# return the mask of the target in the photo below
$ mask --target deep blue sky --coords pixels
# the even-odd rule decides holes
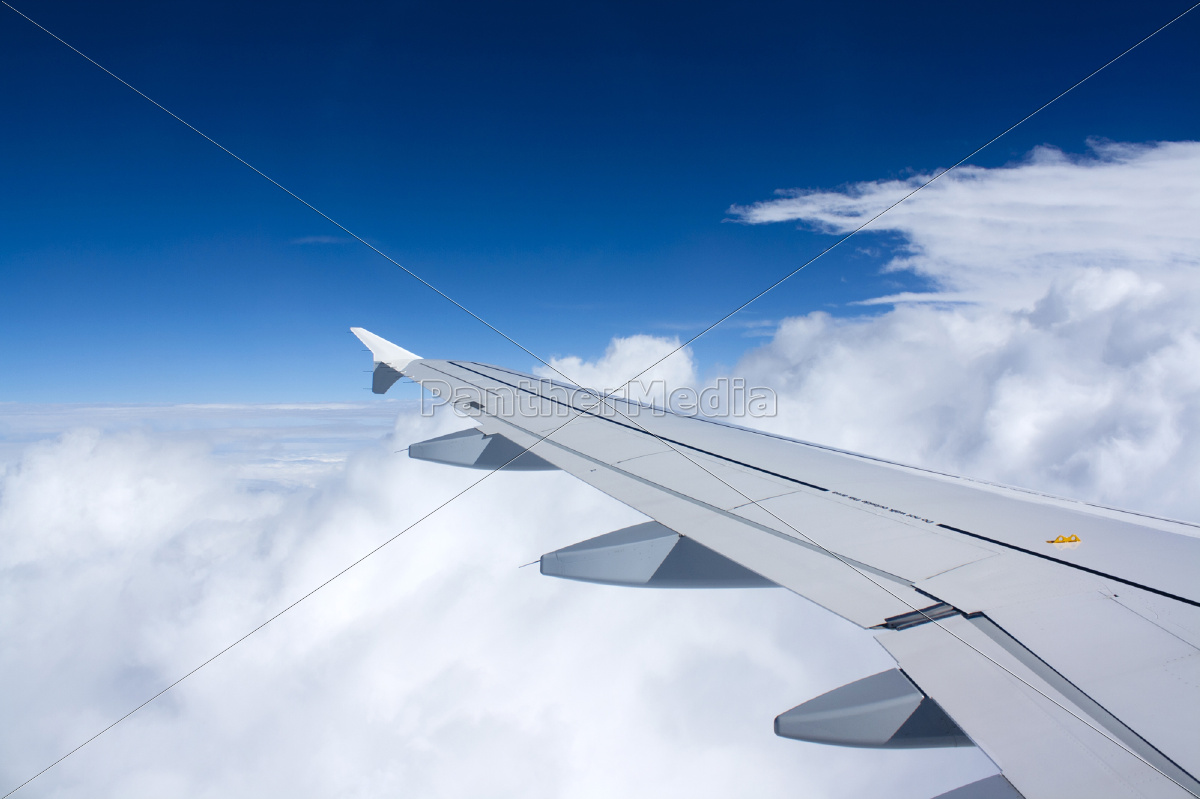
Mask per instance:
[[[766,199],[779,187],[827,187],[947,166],[1187,7],[1187,0],[1083,4],[700,3],[97,3],[15,0],[14,5],[540,354],[598,356],[613,334],[689,335],[820,250],[829,239],[787,226],[751,227],[724,222],[729,205]],[[0,401],[62,402],[295,401],[366,398],[368,360],[346,328],[360,324],[430,357],[465,357],[529,369],[531,359],[203,140],[5,8],[0,9]],[[1080,152],[1089,136],[1133,142],[1200,137],[1200,15],[1198,10],[985,152],[974,163],[1001,165],[1044,143]],[[878,275],[879,260],[850,247],[804,272],[746,313],[749,322],[809,312],[863,313],[849,302],[895,290],[898,277]],[[696,346],[704,365],[728,362],[753,342],[736,325]]]

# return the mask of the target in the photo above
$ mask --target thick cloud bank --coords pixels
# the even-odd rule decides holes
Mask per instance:
[[[1200,514],[1200,288],[1200,143],[1147,145],[1095,144],[1091,155],[1079,158],[1042,148],[1023,162],[999,169],[971,168],[950,173],[871,225],[901,236],[904,243],[889,268],[913,270],[934,282],[933,292],[889,299],[895,307],[877,316],[839,319],[820,312],[786,320],[770,343],[746,355],[737,369],[751,381],[766,381],[780,393],[780,415],[767,423],[786,434],[897,459],[1195,521]],[[796,192],[737,211],[749,222],[798,221],[837,233],[853,228],[924,178],[857,185],[840,192]]]
[[[641,520],[638,515],[562,473],[496,474],[16,795],[158,797],[356,796],[521,797],[885,795],[921,799],[989,772],[987,760],[973,752],[888,753],[836,750],[777,739],[771,729],[772,716],[822,691],[890,665],[869,637],[783,591],[652,592],[557,581],[522,566],[542,553]],[[0,685],[0,788],[10,789],[482,476],[475,472],[413,461],[394,450],[466,424],[457,417],[421,418],[413,405],[279,408],[0,408],[0,427],[11,444],[0,486]]]

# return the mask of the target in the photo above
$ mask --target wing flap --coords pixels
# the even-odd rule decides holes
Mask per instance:
[[[1162,712],[1164,708],[1200,708],[1200,650],[1118,603],[1112,596],[1099,592],[1087,592],[989,610],[987,617],[1072,683],[1178,765],[1193,774],[1200,773],[1200,725],[1190,713]],[[1090,643],[1086,648],[1079,645],[1081,639]]]
[[[875,636],[919,687],[933,697],[1001,769],[1006,778],[1025,796],[1089,799],[1100,796],[1116,799],[1186,799],[1191,793],[1129,750],[1131,742],[1114,740],[1119,736],[1076,705],[1078,697],[1065,695],[1060,685],[1048,681],[973,621],[961,616],[899,632],[887,631]]]

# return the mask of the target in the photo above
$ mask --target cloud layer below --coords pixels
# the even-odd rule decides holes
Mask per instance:
[[[908,787],[892,795],[924,797],[989,771],[978,752],[873,753],[808,746],[774,738],[770,719],[797,702],[889,665],[870,637],[783,591],[698,592],[638,591],[556,581],[519,566],[552,549],[639,521],[641,517],[564,474],[496,474],[38,780],[28,795],[155,796],[352,795],[583,797],[738,794],[836,796],[881,793],[898,778]],[[452,415],[433,420],[391,403],[385,416],[370,407],[143,409],[7,409],[6,430],[32,438],[8,464],[0,486],[0,617],[7,643],[0,651],[0,711],[7,721],[0,733],[0,779],[8,790],[483,476],[411,460],[394,450],[466,424]],[[70,429],[48,437],[55,422]]]

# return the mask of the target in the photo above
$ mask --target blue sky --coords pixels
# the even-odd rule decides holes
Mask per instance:
[[[729,205],[767,200],[777,188],[827,188],[927,171],[953,162],[1187,7],[1176,2],[970,6],[949,3],[804,5],[488,4],[87,4],[28,0],[16,6],[542,356],[598,356],[614,334],[690,335],[819,251],[832,239],[787,225],[751,226],[729,222]],[[0,108],[0,279],[0,401],[51,402],[307,401],[365,399],[367,359],[346,328],[361,324],[426,356],[475,358],[530,369],[533,360],[11,12],[0,8]],[[1197,139],[1200,17],[1189,16],[974,159],[980,166],[1004,165],[1043,143],[1081,152],[1090,136],[1131,142]],[[824,309],[838,315],[879,312],[849,303],[920,286],[913,277],[879,273],[889,240],[869,235],[811,268],[696,347],[701,364],[729,364],[750,345],[753,323]]]
[[[847,231],[895,196],[897,181],[949,165],[1186,8],[1183,3],[828,5],[129,3],[15,1],[18,7],[538,353],[606,387],[717,318],[834,241],[811,224]],[[475,358],[529,370],[531,358],[0,5],[0,523],[1,625],[17,643],[0,649],[1,692],[13,765],[0,775],[10,788],[63,753],[460,491],[479,475],[409,460],[403,447],[465,424],[452,414],[418,417],[410,385],[377,402],[367,390],[369,359],[347,328],[360,324],[427,356]],[[770,732],[774,713],[892,663],[869,635],[784,592],[630,592],[550,581],[521,566],[544,552],[638,521],[638,514],[563,474],[498,475],[42,778],[41,789],[112,796],[363,792],[565,796],[778,794],[926,799],[993,770],[980,750],[887,753],[784,742]],[[1200,9],[886,218],[886,225],[814,265],[662,370],[678,386],[732,371],[777,390],[779,415],[754,421],[775,432],[920,466],[1178,518],[1200,520],[1200,103]],[[934,289],[944,301],[861,305],[859,301]],[[907,253],[910,272],[880,272]]]

